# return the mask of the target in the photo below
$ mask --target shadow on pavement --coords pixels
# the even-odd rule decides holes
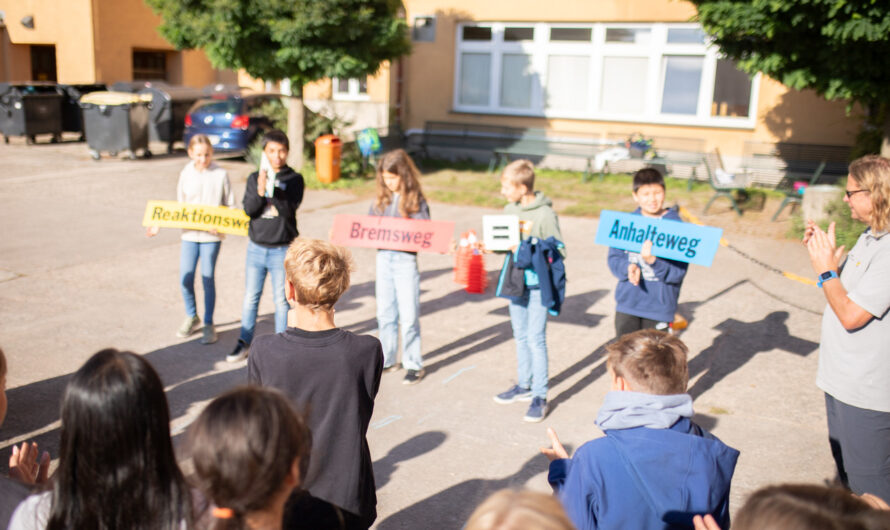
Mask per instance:
[[[388,483],[397,469],[399,463],[407,461],[432,451],[444,443],[447,437],[446,433],[439,431],[429,431],[417,435],[405,441],[394,447],[382,458],[373,463],[376,489],[379,489]]]
[[[420,501],[376,523],[376,529],[383,530],[425,528],[436,528],[441,530],[462,528],[474,509],[493,492],[506,488],[519,488],[524,486],[528,480],[537,474],[548,469],[549,463],[548,459],[540,453],[534,453],[514,474],[498,479],[472,479],[459,483]],[[567,446],[567,450],[571,454],[572,448]]]
[[[775,311],[766,316],[763,320],[752,322],[744,322],[729,318],[713,328],[722,332],[714,340],[711,346],[702,351],[689,362],[689,375],[690,379],[703,372],[705,373],[688,391],[694,399],[700,396],[724,378],[747,363],[758,353],[779,349],[800,356],[807,356],[817,349],[817,343],[790,335],[786,323],[790,313],[784,311]]]

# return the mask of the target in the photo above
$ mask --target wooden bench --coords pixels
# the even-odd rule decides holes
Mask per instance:
[[[536,129],[532,128],[525,131],[509,145],[493,149],[488,169],[489,173],[499,170],[508,162],[511,156],[559,156],[585,159],[586,163],[583,180],[588,180],[593,170],[593,159],[603,150],[617,144],[599,138],[588,136],[574,136],[570,133],[562,133],[545,129]]]
[[[423,158],[429,158],[431,148],[468,149],[487,151],[491,151],[495,148],[508,145],[521,135],[523,129],[510,127],[462,123],[434,121],[426,121],[418,142],[408,142],[406,149],[411,154],[417,154]]]
[[[805,182],[807,186],[815,185],[820,179],[834,181],[846,174],[850,150],[845,146],[833,146],[779,142],[771,143],[748,141],[744,146],[741,168],[741,173],[748,176],[751,182],[769,186],[783,192],[785,196],[779,207],[773,215],[771,220],[775,221],[786,206],[801,203],[802,198],[795,186],[795,182]]]

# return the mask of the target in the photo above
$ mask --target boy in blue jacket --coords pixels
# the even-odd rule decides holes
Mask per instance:
[[[676,312],[680,289],[688,267],[687,263],[655,257],[651,252],[653,242],[645,241],[639,253],[613,248],[609,248],[608,263],[613,275],[619,278],[615,293],[616,305],[615,325],[616,337],[642,329],[667,329]],[[631,213],[645,217],[681,221],[676,211],[664,208],[665,196],[665,182],[660,172],[652,168],[645,168],[636,172],[633,178],[633,198],[639,207]]]
[[[722,528],[728,528],[730,483],[739,453],[691,421],[693,411],[691,395],[685,394],[688,380],[687,348],[683,342],[668,333],[654,330],[642,330],[623,336],[607,347],[607,365],[612,381],[612,391],[607,394],[595,423],[606,435],[582,445],[570,460],[553,429],[547,429],[552,446],[540,450],[551,460],[548,479],[578,530],[593,529],[631,528],[640,530],[692,529],[695,514],[711,514]]]

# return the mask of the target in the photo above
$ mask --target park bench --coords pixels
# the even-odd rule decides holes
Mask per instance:
[[[417,154],[423,158],[430,158],[430,148],[444,148],[448,149],[492,151],[494,148],[507,145],[522,134],[522,129],[510,127],[462,123],[434,121],[426,121],[418,142],[417,140],[408,142],[406,149],[410,154]]]
[[[750,181],[773,187],[786,195],[771,219],[775,221],[786,206],[802,203],[802,197],[799,190],[800,186],[794,186],[798,182],[811,186],[821,181],[836,181],[838,177],[846,175],[850,149],[848,147],[789,143],[784,142],[770,143],[747,141],[744,146],[741,168],[741,174],[747,175]]]
[[[687,179],[687,188],[691,189],[693,182],[699,179],[699,169],[704,167],[704,152],[705,140],[696,138],[663,137],[657,136],[652,138],[652,146],[655,156],[651,158],[632,158],[628,161],[612,162],[604,165],[601,169],[601,180],[607,169],[611,169],[611,165],[623,168],[624,171],[632,172],[641,167],[654,167],[662,172],[666,176]],[[606,137],[612,141],[626,141],[627,136],[620,133],[611,133]]]
[[[594,168],[594,160],[597,155],[607,148],[618,145],[616,142],[586,135],[580,136],[543,129],[535,128],[524,129],[518,138],[508,145],[493,148],[488,170],[490,173],[501,168],[508,162],[511,156],[554,156],[578,158],[585,160],[586,164],[583,180],[588,180]]]

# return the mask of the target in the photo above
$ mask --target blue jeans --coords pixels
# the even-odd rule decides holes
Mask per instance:
[[[275,306],[275,333],[286,331],[289,306],[285,296],[285,279],[284,260],[288,246],[273,247],[269,248],[261,246],[249,240],[246,257],[245,294],[242,311],[240,339],[249,345],[252,341],[254,334],[259,303],[262,293],[267,272],[270,274]]]
[[[187,316],[197,316],[195,297],[194,284],[196,268],[200,256],[202,282],[204,293],[204,324],[212,324],[215,304],[215,282],[214,278],[215,266],[222,242],[196,242],[183,240],[181,245],[180,266],[180,283]]]
[[[402,365],[409,370],[420,370],[422,366],[422,355],[419,318],[419,286],[420,278],[417,266],[416,254],[386,250],[378,250],[376,260],[376,279],[375,288],[379,336],[384,354],[384,366],[391,366],[397,362],[400,323],[403,350]]]
[[[541,289],[529,289],[520,301],[509,303],[509,312],[517,350],[517,382],[519,386],[531,389],[533,397],[538,397],[546,399],[548,387],[548,356],[546,342],[546,325],[548,312],[541,302]]]

